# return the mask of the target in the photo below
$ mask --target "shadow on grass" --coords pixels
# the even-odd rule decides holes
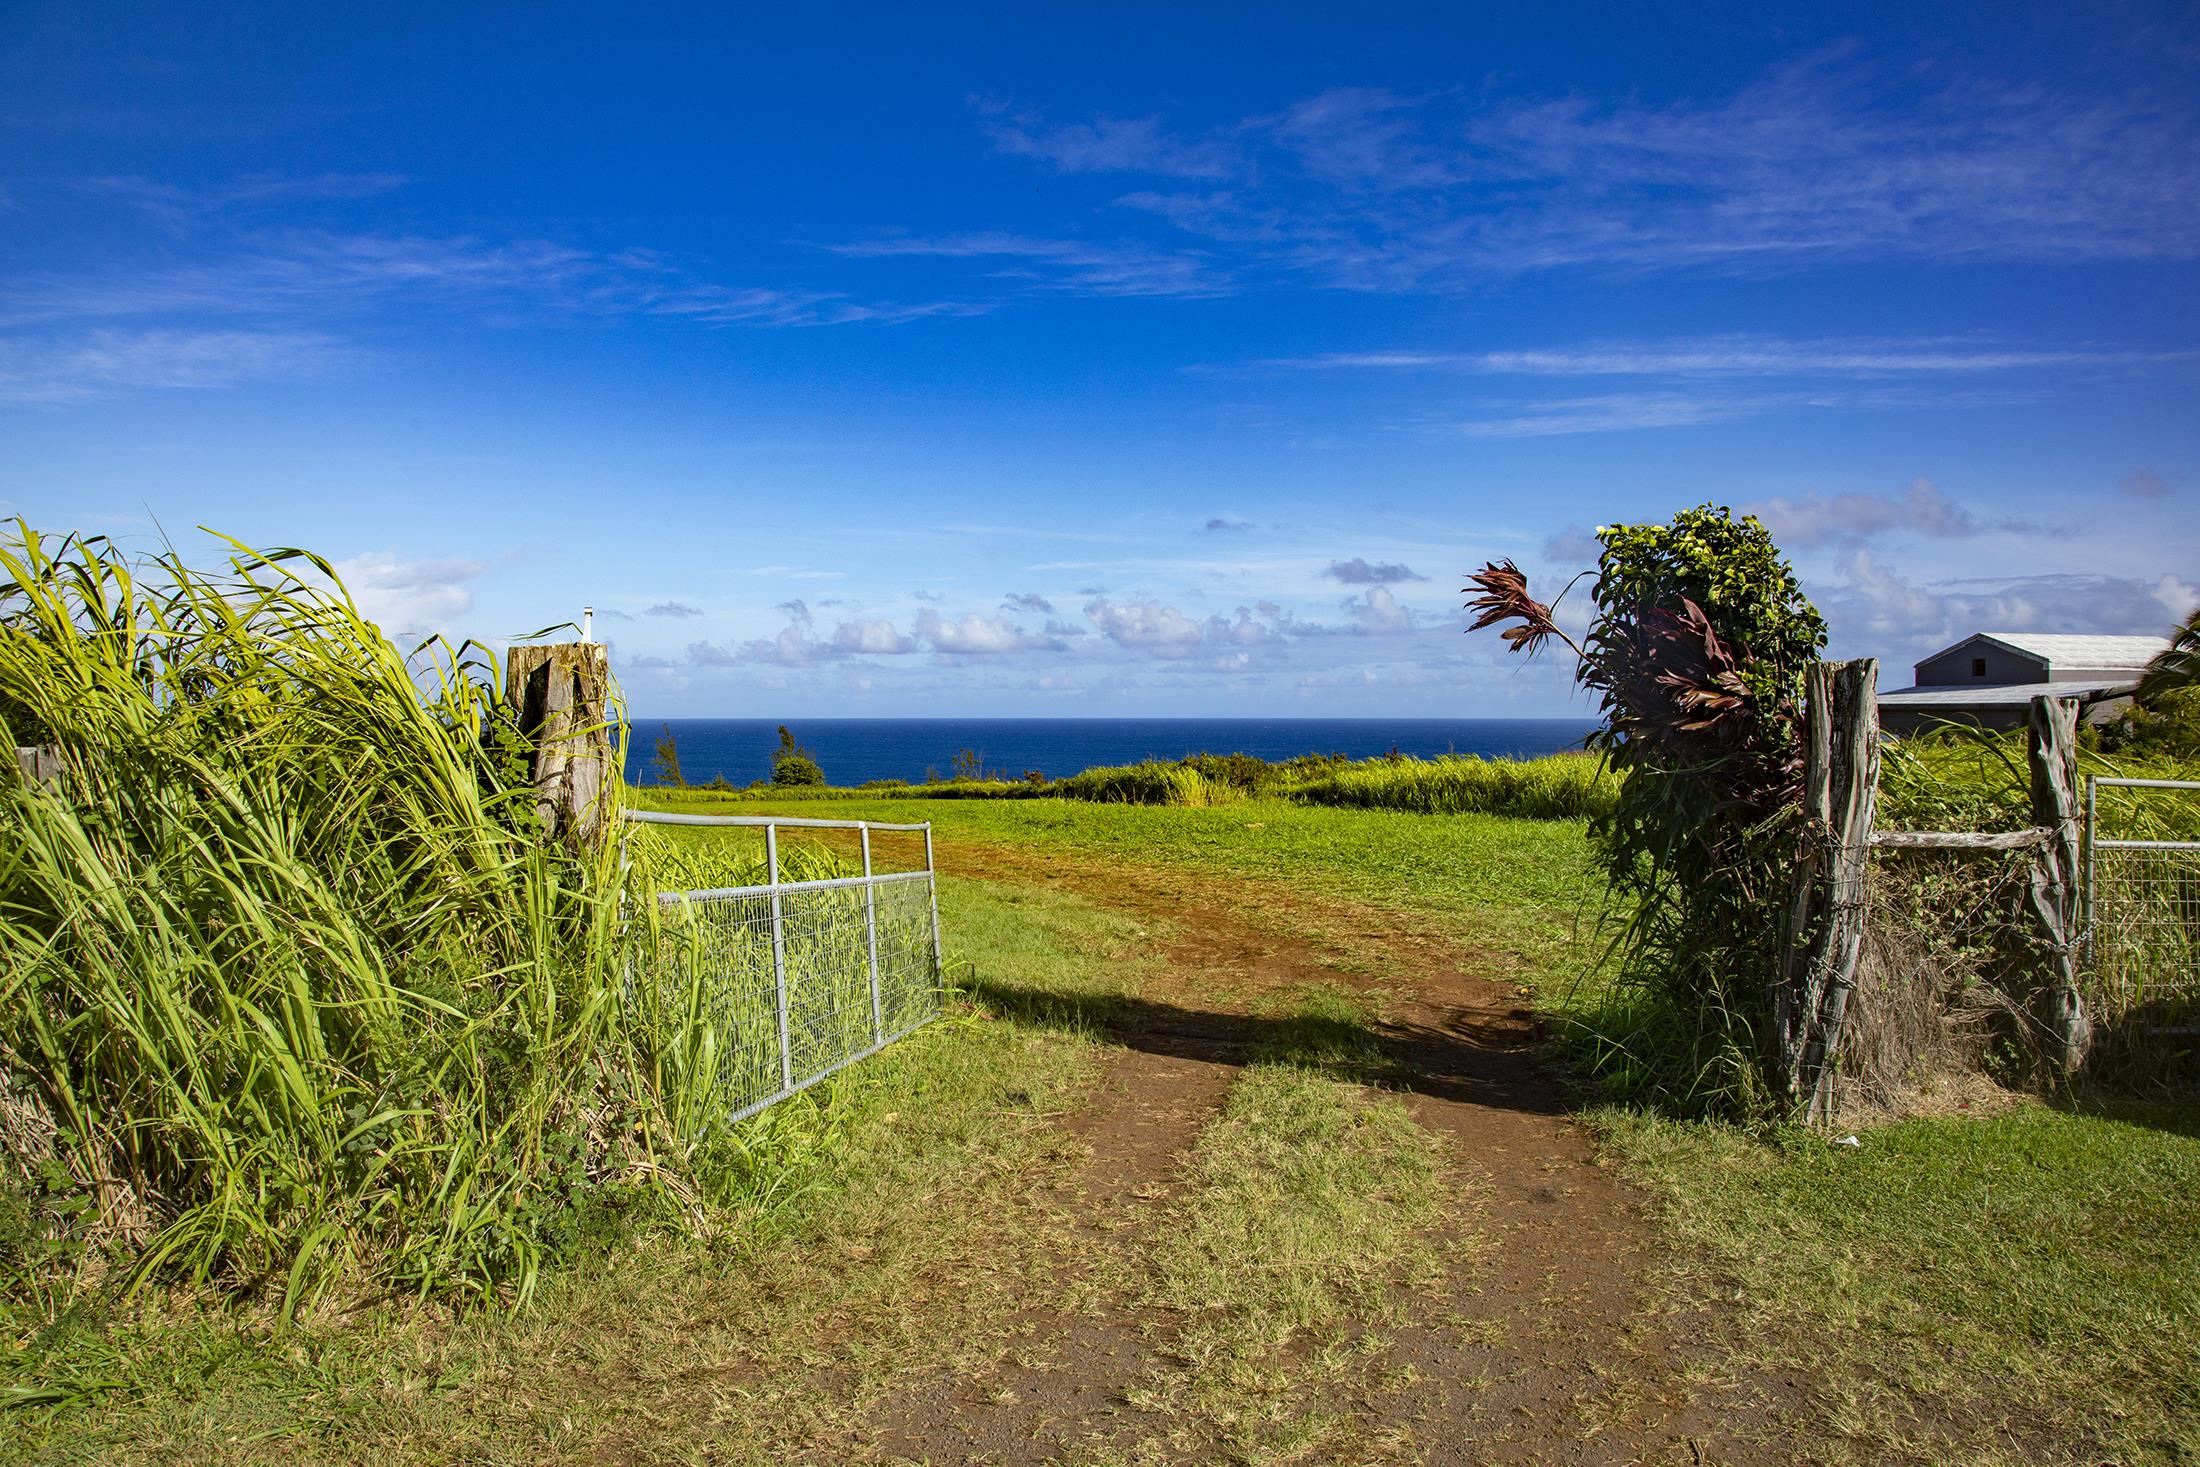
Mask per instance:
[[[1141,1052],[1236,1066],[1259,1062],[1299,1065],[1340,1081],[1396,1089],[1459,1103],[1542,1114],[1568,1111],[1561,1087],[1524,1044],[1527,1032],[1518,1017],[1455,1009],[1438,1024],[1384,1023],[1323,1009],[1343,1006],[1312,1003],[1294,1015],[1268,1016],[1198,1010],[1151,999],[1121,995],[1072,996],[981,977],[965,985],[970,998],[1001,1016],[1024,1024],[1096,1034]]]

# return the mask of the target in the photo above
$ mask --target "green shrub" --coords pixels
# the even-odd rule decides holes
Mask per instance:
[[[778,787],[818,787],[826,784],[826,776],[808,749],[798,746],[790,729],[783,725],[778,728],[779,745],[773,754],[771,784]]]

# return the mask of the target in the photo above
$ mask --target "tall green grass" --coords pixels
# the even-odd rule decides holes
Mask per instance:
[[[171,1278],[307,1301],[345,1278],[408,1291],[477,1297],[529,1292],[544,1262],[608,1209],[690,1195],[681,1161],[707,1107],[679,1089],[694,1020],[672,996],[659,1006],[625,1001],[616,853],[543,842],[490,654],[434,641],[408,661],[353,605],[326,564],[296,551],[259,553],[233,543],[225,571],[202,574],[173,553],[138,563],[101,540],[48,541],[20,524],[0,544],[0,723],[17,743],[55,747],[63,773],[51,787],[0,773],[0,1068],[6,1079],[0,1190],[38,1200],[2,1263],[23,1283],[48,1251],[76,1249],[75,1286]]]
[[[1432,759],[1392,756],[1357,761],[1318,756],[1271,763],[1248,755],[1194,755],[1175,761],[1150,760],[1123,766],[1097,766],[1065,778],[1046,782],[962,780],[932,784],[789,790],[770,788],[726,792],[649,789],[650,802],[673,807],[688,803],[719,805],[730,797],[773,801],[895,798],[1010,800],[1045,798],[1180,808],[1212,808],[1252,797],[1277,797],[1308,804],[1440,814],[1479,813],[1538,819],[1586,819],[1608,812],[1617,793],[1618,779],[1592,755],[1569,752],[1525,761],[1448,755]]]
[[[1610,811],[1619,780],[1596,756],[1576,752],[1529,760],[1491,760],[1468,756],[1450,756],[1429,760],[1402,757],[1341,764],[1287,785],[1288,797],[1305,803],[1400,810],[1429,814],[1494,814],[1537,819],[1584,819]]]

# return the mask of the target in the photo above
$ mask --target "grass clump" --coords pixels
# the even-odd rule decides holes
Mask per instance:
[[[257,553],[234,543],[226,571],[204,575],[173,554],[137,564],[101,540],[47,541],[21,524],[0,550],[0,723],[16,741],[56,750],[62,773],[51,785],[0,774],[0,1059],[9,1121],[0,1163],[16,1193],[46,1198],[38,1240],[80,1244],[73,1274],[51,1280],[42,1308],[61,1309],[83,1288],[169,1278],[305,1301],[344,1277],[400,1290],[475,1298],[528,1293],[548,1256],[580,1246],[599,1220],[685,1191],[658,1079],[674,1019],[622,1003],[614,853],[544,843],[494,659],[476,647],[431,642],[409,663],[352,604],[325,563],[296,551]],[[48,1205],[59,1192],[77,1205],[65,1220]]]
[[[1467,756],[1450,756],[1429,760],[1406,757],[1352,762],[1313,773],[1286,786],[1287,797],[1305,803],[1411,811],[1426,814],[1494,814],[1545,820],[1585,819],[1610,812],[1619,780],[1598,757],[1578,752],[1528,760],[1493,760]]]

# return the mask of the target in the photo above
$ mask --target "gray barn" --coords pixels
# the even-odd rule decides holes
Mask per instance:
[[[2165,636],[2081,635],[2004,632],[1975,634],[1916,663],[1913,687],[1880,694],[1881,724],[1888,733],[1905,734],[1938,723],[1963,723],[1988,728],[2012,728],[2023,724],[2034,696],[2080,697],[2088,721],[2096,721],[2123,706],[2146,664],[2169,644]]]

